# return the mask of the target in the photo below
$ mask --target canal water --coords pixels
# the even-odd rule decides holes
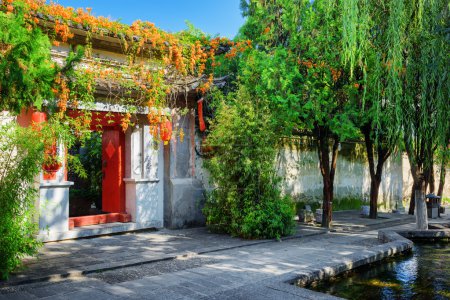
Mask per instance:
[[[324,293],[330,294],[348,299],[419,299],[431,300],[450,299],[450,243],[415,243],[411,254],[404,255],[389,259],[379,263],[361,267],[329,280],[313,283],[307,288]]]

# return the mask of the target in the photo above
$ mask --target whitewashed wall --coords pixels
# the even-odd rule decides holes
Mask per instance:
[[[298,141],[294,143],[286,144],[279,152],[276,163],[279,175],[283,178],[282,187],[282,191],[298,199],[307,199],[321,202],[322,198],[322,177],[320,174],[318,156],[312,145],[301,145],[302,141]],[[334,188],[334,194],[336,199],[348,197],[353,198],[368,199],[370,191],[370,176],[368,168],[368,164],[363,145],[352,143],[350,144],[342,143],[338,156]],[[382,203],[381,210],[387,210],[400,208],[402,196],[402,184],[403,180],[401,162],[398,155],[390,157],[385,164],[379,198]]]
[[[306,141],[298,140],[285,144],[280,150],[276,159],[277,172],[282,179],[282,191],[298,200],[305,199],[322,202],[322,177],[319,170],[318,154],[313,146]],[[348,197],[368,200],[370,191],[370,177],[364,145],[359,143],[342,143],[338,157],[334,189],[334,194],[336,199]],[[396,153],[387,160],[384,166],[382,180],[380,187],[379,201],[381,211],[388,211],[408,207],[410,192],[412,185],[409,162],[405,154]],[[206,188],[210,188],[208,172],[202,168],[203,158],[196,156],[196,177],[203,182]],[[450,171],[448,169],[443,196],[450,197]],[[196,139],[197,150],[200,146],[200,138]],[[438,185],[438,171],[436,175],[436,192]]]

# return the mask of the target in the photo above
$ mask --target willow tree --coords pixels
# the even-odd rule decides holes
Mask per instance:
[[[256,50],[243,63],[246,67],[241,68],[240,81],[255,93],[271,100],[275,108],[282,112],[275,114],[279,118],[285,118],[283,123],[289,134],[300,133],[313,135],[317,141],[317,150],[323,182],[323,212],[322,227],[329,227],[331,220],[334,183],[338,154],[339,143],[357,133],[351,121],[353,111],[349,105],[347,90],[351,85],[348,79],[347,72],[343,69],[340,58],[340,42],[342,35],[341,16],[340,11],[341,1],[280,0],[276,1],[251,0],[242,2],[243,13],[248,18],[240,32],[241,36],[252,40]]]
[[[401,126],[401,102],[404,72],[404,59],[402,55],[404,32],[404,18],[402,1],[389,1],[382,4],[377,1],[363,1],[344,1],[342,6],[343,22],[343,37],[342,41],[344,62],[349,65],[352,76],[357,80],[356,91],[352,93],[359,113],[356,122],[364,137],[369,166],[369,172],[371,180],[370,195],[370,218],[376,218],[377,214],[379,189],[382,178],[384,164],[396,147],[400,136]]]
[[[344,1],[342,6],[344,30],[343,40],[344,58],[355,72],[355,76],[359,75],[364,87],[360,96],[363,113],[368,112],[362,122],[369,157],[370,171],[372,179],[372,189],[377,189],[377,182],[381,177],[382,165],[386,156],[393,149],[398,133],[398,128],[402,129],[403,143],[409,159],[414,183],[412,189],[409,213],[414,214],[415,198],[415,190],[426,189],[427,184],[434,190],[433,177],[433,159],[436,149],[446,149],[449,141],[448,84],[447,68],[448,62],[448,43],[446,36],[448,25],[448,2],[443,0],[426,1],[422,0],[393,0],[380,2],[371,0]],[[370,163],[373,144],[378,149],[378,162],[375,173],[373,159]],[[371,190],[371,207],[376,211],[376,202],[375,193]]]
[[[401,99],[402,117],[404,132],[403,137],[405,148],[410,162],[412,176],[414,181],[409,210],[410,215],[414,213],[415,203],[415,190],[425,190],[432,180],[433,176],[433,159],[435,151],[440,147],[447,147],[449,140],[448,132],[449,120],[448,92],[449,88],[448,77],[448,2],[444,0],[427,1],[421,0],[405,1],[403,9],[405,18],[404,24],[405,40],[402,53],[405,61],[404,87]]]

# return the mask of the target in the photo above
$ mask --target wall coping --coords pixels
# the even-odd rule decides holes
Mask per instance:
[[[160,179],[158,178],[125,178],[122,180],[126,183],[134,183],[138,184],[139,183],[156,183],[160,181]]]
[[[65,181],[60,182],[54,181],[56,182],[50,181],[45,181],[40,183],[40,188],[67,188],[75,184],[73,183],[75,182]]]

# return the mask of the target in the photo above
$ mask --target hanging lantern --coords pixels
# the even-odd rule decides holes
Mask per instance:
[[[59,160],[57,150],[56,141],[54,141],[51,145],[47,145],[45,148],[44,153],[44,161],[42,167],[43,171],[43,179],[46,180],[55,180],[57,171],[61,168],[62,165]]]
[[[201,98],[201,99],[197,101],[198,105],[198,109],[199,127],[200,131],[202,132],[206,130],[206,128],[203,116],[203,98]]]
[[[46,122],[47,121],[47,117],[46,113],[37,111],[33,111],[31,115],[32,128],[35,130],[40,131],[42,128],[42,123]]]
[[[172,122],[167,118],[165,118],[160,124],[160,135],[161,139],[164,143],[164,145],[167,145],[169,142],[171,138],[172,132]]]

